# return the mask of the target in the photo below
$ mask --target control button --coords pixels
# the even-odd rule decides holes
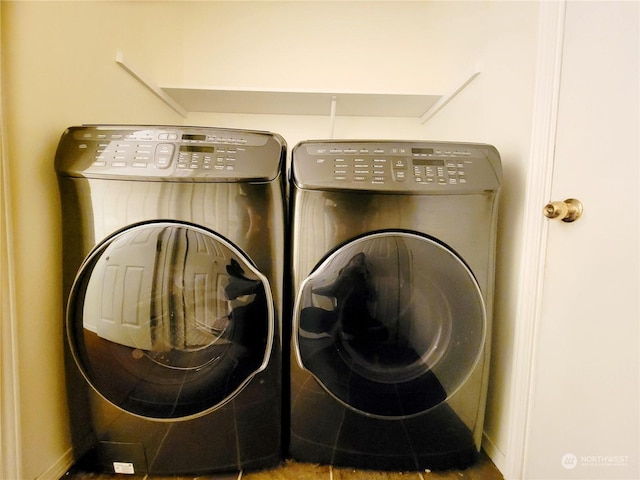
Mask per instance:
[[[406,181],[407,177],[406,176],[406,172],[403,170],[395,170],[393,171],[394,177],[394,179],[399,182],[403,182]]]
[[[405,169],[407,168],[407,164],[406,160],[402,159],[395,159],[393,162],[392,166],[394,170],[399,169]]]
[[[132,165],[132,167],[139,168],[145,168],[147,167],[147,163],[145,162],[133,162]]]
[[[163,143],[156,146],[154,159],[155,165],[159,168],[163,169],[168,168],[171,164],[173,154],[175,150],[175,146],[173,144]]]

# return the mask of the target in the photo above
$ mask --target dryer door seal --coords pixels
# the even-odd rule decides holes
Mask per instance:
[[[403,231],[385,231],[368,234],[346,243],[327,256],[302,283],[294,307],[293,341],[298,363],[312,374],[327,391],[346,406],[369,415],[387,417],[406,417],[424,412],[443,402],[457,391],[471,374],[483,351],[486,332],[486,313],[481,291],[473,274],[465,263],[452,249],[431,237]]]
[[[198,416],[219,407],[234,397],[254,375],[266,368],[270,356],[274,333],[274,310],[269,283],[244,254],[226,239],[210,231],[193,225],[175,222],[150,222],[131,226],[109,237],[96,247],[83,263],[72,289],[67,312],[67,335],[72,353],[84,376],[95,391],[117,407],[145,418],[170,419]]]

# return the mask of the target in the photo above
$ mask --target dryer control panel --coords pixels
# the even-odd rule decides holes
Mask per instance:
[[[173,181],[271,181],[280,174],[286,151],[286,143],[280,136],[266,132],[199,127],[145,126],[96,126],[71,127],[63,133],[56,155],[56,170],[62,175],[89,178],[101,178]]]
[[[314,141],[302,142],[293,149],[292,164],[293,180],[299,188],[338,189],[419,193],[455,193],[481,191],[492,191],[498,188],[501,180],[501,166],[499,154],[493,146],[481,144],[389,141],[374,141],[341,140],[337,141]]]

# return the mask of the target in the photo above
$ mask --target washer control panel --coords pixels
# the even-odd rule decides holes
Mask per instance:
[[[58,173],[70,176],[93,178],[143,179],[169,181],[173,180],[206,181],[273,180],[280,172],[286,151],[286,145],[283,139],[277,135],[265,132],[208,128],[204,127],[83,126],[68,128],[63,135],[56,154],[56,166]]]
[[[297,186],[303,188],[325,188],[374,190],[398,192],[439,192],[446,193],[454,191],[493,190],[499,186],[501,175],[500,159],[497,150],[490,145],[394,141],[352,141],[302,142],[294,148],[292,158],[293,179]]]

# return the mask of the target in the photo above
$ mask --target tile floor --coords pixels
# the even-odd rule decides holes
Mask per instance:
[[[241,472],[200,476],[175,476],[171,477],[147,475],[99,474],[88,471],[79,465],[73,466],[60,480],[206,480],[503,480],[503,477],[487,456],[483,452],[477,463],[468,469],[439,472],[382,472],[357,470],[320,465],[301,463],[288,460],[277,468],[263,471]]]

